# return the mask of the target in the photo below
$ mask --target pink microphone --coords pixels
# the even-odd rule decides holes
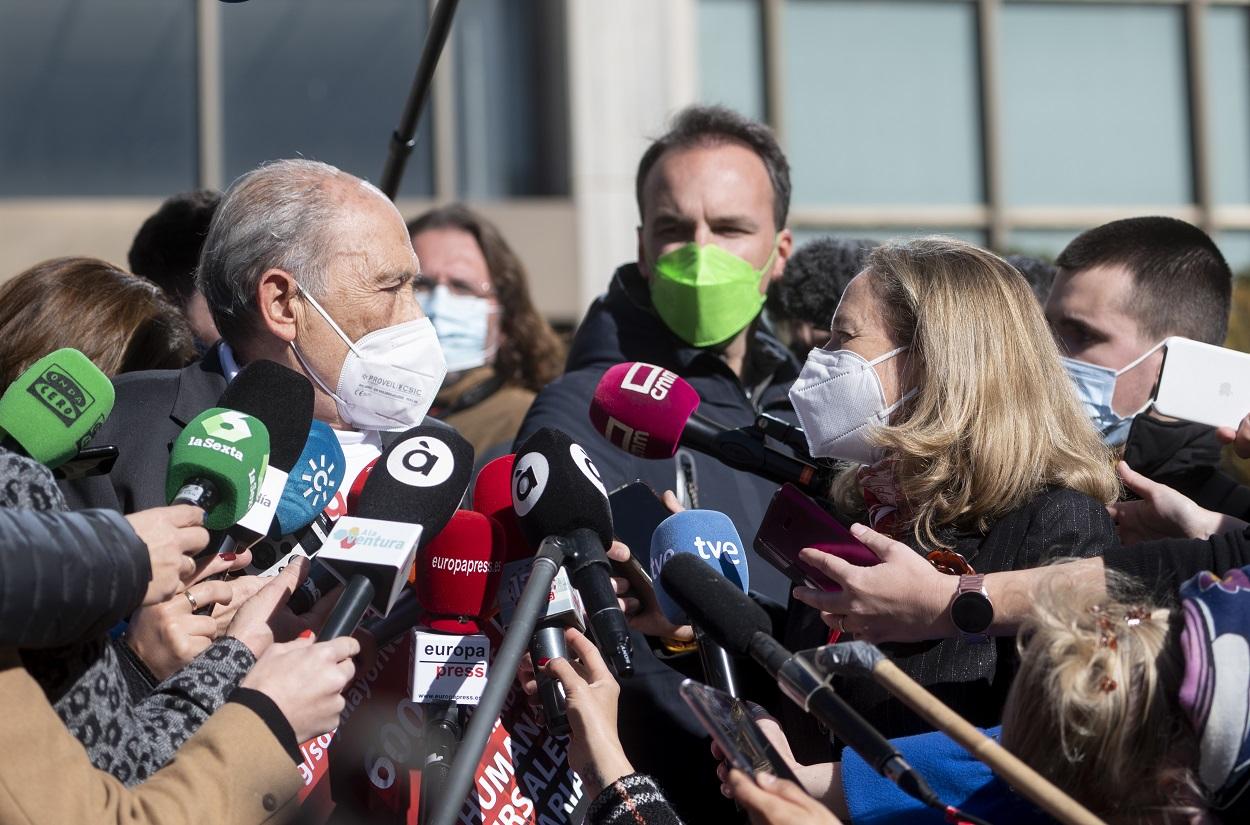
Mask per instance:
[[[690,418],[700,403],[700,398],[691,385],[675,373],[658,366],[641,362],[631,362],[616,365],[607,370],[597,387],[590,408],[590,418],[595,429],[614,445],[626,452],[642,458],[658,459],[672,457],[680,445],[682,435]]]

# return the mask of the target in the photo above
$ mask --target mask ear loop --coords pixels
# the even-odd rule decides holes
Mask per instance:
[[[354,342],[345,334],[341,328],[315,299],[300,285],[296,282],[297,289],[302,297],[304,297],[335,332],[351,351],[359,356],[360,354],[356,347]]]
[[[319,375],[304,358],[294,340],[290,344],[294,354],[302,367],[318,386],[324,392],[339,404],[344,403],[341,397],[327,385]],[[296,281],[296,287],[301,296],[305,298],[347,345],[352,352],[357,352],[355,347],[341,329],[310,294]]]
[[[1159,342],[1150,348],[1132,362],[1114,373],[1116,380],[1120,376],[1139,365],[1151,355],[1165,346],[1166,340]],[[1124,416],[1125,419],[1133,418],[1141,414],[1151,407],[1157,393],[1158,382],[1157,379],[1147,399],[1139,409],[1128,415]]]

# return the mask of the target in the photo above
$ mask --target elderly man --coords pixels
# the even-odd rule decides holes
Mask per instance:
[[[419,268],[403,219],[392,203],[375,187],[330,165],[306,160],[281,160],[240,176],[225,194],[210,227],[199,266],[199,284],[223,340],[201,361],[181,370],[132,373],[118,378],[115,411],[96,437],[96,444],[117,444],[121,454],[111,474],[68,484],[67,498],[72,507],[105,507],[129,512],[165,504],[165,469],[172,440],[195,415],[212,406],[242,365],[257,359],[269,359],[306,374],[316,389],[315,416],[335,428],[347,456],[347,480],[380,452],[383,431],[403,430],[421,423],[445,375],[445,362],[431,323],[424,317],[410,286]],[[379,392],[372,376],[385,376],[386,386],[402,390]]]

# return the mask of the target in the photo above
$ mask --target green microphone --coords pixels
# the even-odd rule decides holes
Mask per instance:
[[[81,352],[71,348],[63,348],[44,356],[29,367],[0,395],[0,434],[6,447],[22,453],[50,468],[55,468],[71,459],[90,442],[113,409],[115,397],[113,386],[108,377]]]
[[[171,504],[191,504],[206,511],[205,525],[212,530],[223,530],[235,524],[249,509],[256,499],[267,465],[270,447],[269,432],[259,418],[234,410],[216,407],[204,411],[189,423],[173,442],[166,483],[166,494]]]

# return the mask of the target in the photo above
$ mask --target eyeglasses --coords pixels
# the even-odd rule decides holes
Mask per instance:
[[[414,291],[419,294],[427,294],[433,291],[436,286],[441,285],[445,286],[451,294],[464,297],[492,298],[495,294],[493,287],[489,282],[481,282],[475,283],[469,280],[450,275],[442,275],[430,273],[420,273],[412,281]]]

